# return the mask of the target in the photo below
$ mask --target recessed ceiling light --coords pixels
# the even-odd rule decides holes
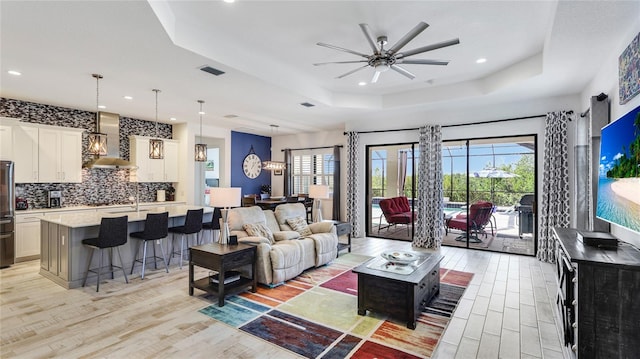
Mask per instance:
[[[124,96],[122,97],[126,100],[131,100],[134,98],[131,96]]]
[[[478,58],[476,61],[477,64],[485,63],[488,60],[485,58]]]
[[[104,109],[107,107],[103,105],[99,105],[98,108],[100,109]]]
[[[367,83],[363,81],[358,83],[359,86],[363,86],[367,85]]]
[[[20,76],[21,74],[21,72],[13,70],[9,70],[8,72],[7,70],[8,74],[16,76]]]
[[[222,116],[225,118],[228,118],[229,119],[238,117],[238,115],[233,114],[230,114]]]
[[[235,2],[235,0],[222,0],[227,3],[231,3]]]
[[[200,115],[204,115],[207,114],[203,111],[199,111],[198,114]]]
[[[175,117],[171,117],[170,120],[171,121],[176,121],[176,118]]]

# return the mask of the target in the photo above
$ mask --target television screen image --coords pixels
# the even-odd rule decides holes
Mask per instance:
[[[616,121],[611,123],[602,129],[598,181],[596,216],[608,222],[622,226],[640,234],[640,105],[634,109]]]

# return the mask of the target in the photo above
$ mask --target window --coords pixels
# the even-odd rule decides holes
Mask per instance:
[[[331,193],[333,189],[334,159],[332,149],[326,149],[322,150],[306,151],[292,156],[292,193],[296,194],[303,193],[309,193],[309,185],[314,184],[318,184],[329,185]]]

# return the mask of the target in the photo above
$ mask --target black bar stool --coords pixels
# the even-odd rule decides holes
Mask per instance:
[[[114,268],[122,269],[126,283],[128,283],[128,279],[125,272],[120,252],[118,247],[127,243],[128,221],[128,216],[124,216],[113,218],[102,218],[101,221],[98,238],[91,238],[82,240],[82,244],[90,248],[90,257],[82,286],[85,287],[89,272],[97,273],[97,282],[96,291],[99,291],[100,278],[103,267],[103,249],[109,249],[110,267],[110,272],[113,280]],[[99,267],[91,269],[91,265],[95,248],[99,250],[100,257],[99,262]],[[117,266],[113,265],[113,248],[115,247],[122,266]]]
[[[202,230],[205,231],[211,231],[211,237],[212,243],[216,243],[216,239],[215,232],[218,231],[219,236],[220,226],[221,212],[221,208],[217,207],[215,207],[213,213],[211,222],[207,222],[203,223]]]
[[[168,272],[168,264],[162,240],[168,236],[168,212],[161,213],[147,213],[143,232],[134,232],[129,234],[129,236],[142,241],[137,245],[131,270],[132,275],[137,261],[142,264],[141,275],[141,279],[144,279],[146,265],[147,263],[147,245],[150,240],[152,242],[153,256],[148,258],[153,260],[155,269],[158,269],[157,263],[161,258],[164,263],[167,274]],[[162,258],[157,256],[155,242],[157,240],[161,250]],[[138,259],[139,250],[142,245],[143,249],[143,254],[142,259]]]
[[[203,222],[202,224],[203,216],[203,209],[198,209],[196,210],[188,210],[186,216],[185,220],[185,224],[181,226],[169,228],[169,230],[173,235],[171,248],[172,248],[170,260],[173,255],[179,252],[180,256],[180,264],[179,266],[182,270],[182,263],[184,250],[188,248],[188,236],[191,234],[195,234],[195,242],[197,242],[197,234],[202,230]],[[175,234],[180,234],[181,236],[180,251],[174,250],[174,246]],[[186,236],[187,240],[187,248],[185,248],[184,241]]]

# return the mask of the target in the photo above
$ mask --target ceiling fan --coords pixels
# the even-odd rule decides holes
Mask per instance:
[[[332,64],[367,63],[364,66],[357,68],[335,78],[340,79],[368,67],[374,68],[375,72],[371,82],[376,83],[381,73],[391,69],[413,80],[416,76],[397,64],[447,65],[449,61],[443,60],[411,59],[407,57],[453,45],[459,44],[458,38],[402,52],[398,52],[413,39],[429,26],[426,22],[421,22],[405,35],[394,45],[388,49],[384,47],[387,43],[387,36],[378,36],[375,42],[368,25],[363,23],[359,25],[374,53],[370,55],[329,44],[318,42],[317,45],[353,54],[365,58],[362,60],[346,61],[315,63],[312,65],[317,66]]]

